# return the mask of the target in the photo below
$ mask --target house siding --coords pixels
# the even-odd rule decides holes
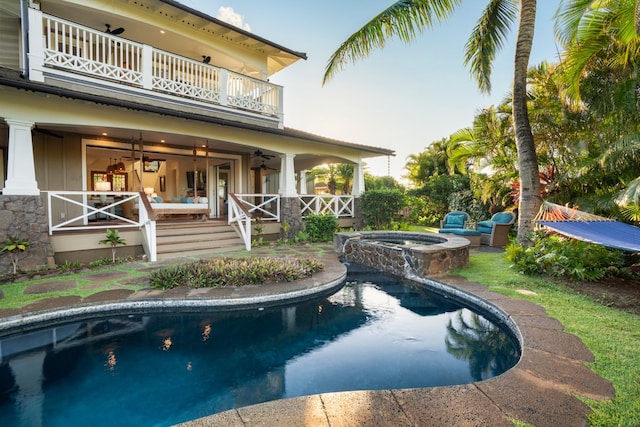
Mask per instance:
[[[19,47],[20,45],[19,32],[20,22],[18,18],[4,17],[0,17],[0,66],[16,70],[20,69],[19,59],[20,55]]]

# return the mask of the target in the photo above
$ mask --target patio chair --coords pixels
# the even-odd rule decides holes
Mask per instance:
[[[503,247],[509,242],[508,237],[509,232],[516,218],[514,212],[504,212],[495,213],[490,220],[477,222],[477,229],[481,234],[481,244],[490,246]]]
[[[444,230],[451,229],[462,229],[467,228],[467,222],[470,221],[470,216],[466,212],[458,211],[453,211],[446,214],[444,218],[440,223],[440,229]]]

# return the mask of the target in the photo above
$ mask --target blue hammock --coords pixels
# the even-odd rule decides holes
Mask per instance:
[[[640,227],[638,227],[616,221],[581,221],[561,220],[559,221],[536,221],[540,225],[549,228],[559,233],[572,238],[620,250],[632,252],[640,252]]]

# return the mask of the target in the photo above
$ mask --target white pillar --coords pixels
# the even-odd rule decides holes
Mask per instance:
[[[308,194],[307,189],[306,170],[303,170],[299,171],[299,193],[300,195],[304,195]]]
[[[358,197],[365,191],[364,170],[363,166],[362,161],[357,162],[359,163],[354,164],[353,182],[352,195]]]
[[[35,123],[31,122],[11,119],[4,119],[9,126],[8,158],[7,171],[7,177],[3,191],[3,195],[40,195],[35,176],[35,167],[31,129],[32,129]]]
[[[280,155],[281,161],[279,188],[279,194],[284,197],[297,197],[295,177],[294,162],[295,154],[290,154],[289,153]]]
[[[153,48],[148,45],[143,45],[142,54],[141,68],[142,78],[142,87],[151,90],[153,87]]]
[[[28,50],[29,66],[29,79],[33,81],[44,82],[44,77],[43,73],[44,67],[44,51],[43,16],[41,11],[31,7],[28,8],[29,42]],[[23,49],[27,49],[26,45]]]

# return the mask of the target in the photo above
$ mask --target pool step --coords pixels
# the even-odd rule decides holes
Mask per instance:
[[[222,221],[207,221],[205,222],[176,223],[168,224],[158,224],[156,229],[157,243],[157,259],[161,260],[180,257],[198,256],[240,250],[244,249],[244,243],[234,228]]]

